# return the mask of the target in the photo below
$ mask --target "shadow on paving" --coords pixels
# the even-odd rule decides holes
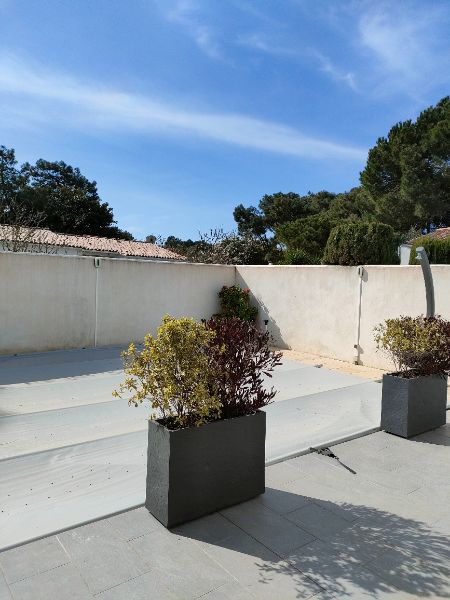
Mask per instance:
[[[259,584],[272,584],[281,576],[290,576],[296,587],[298,598],[304,598],[305,576],[326,591],[332,597],[370,598],[385,594],[394,597],[398,591],[420,598],[450,598],[450,544],[448,536],[435,531],[421,521],[403,517],[367,506],[331,502],[266,487],[266,494],[271,493],[272,518],[287,520],[292,528],[301,528],[309,538],[302,546],[284,552],[276,551],[278,534],[270,523],[271,517],[266,511],[266,518],[258,518],[258,532],[254,528],[254,522],[247,526],[244,520],[234,519],[228,508],[220,514],[228,521],[227,534],[218,541],[211,532],[218,525],[212,521],[205,527],[205,523],[219,515],[212,515],[175,528],[173,533],[202,542],[205,551],[226,568],[230,570],[228,555],[236,553],[235,564],[250,562],[259,570]],[[299,505],[313,506],[336,515],[338,520],[347,519],[347,525],[329,535],[314,536],[316,524],[311,527],[307,519],[300,523],[296,516],[300,511],[296,510],[282,514],[283,507]],[[246,503],[249,517],[264,501],[259,498]],[[282,509],[276,513],[276,504]]]

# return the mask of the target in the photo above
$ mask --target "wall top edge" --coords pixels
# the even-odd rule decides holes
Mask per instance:
[[[31,252],[13,252],[0,250],[0,255],[18,257],[16,256],[27,257],[36,257],[54,259],[91,261],[95,258],[99,258],[102,261],[128,263],[142,263],[146,264],[151,263],[182,266],[208,267],[235,268],[234,265],[215,264],[203,263],[198,263],[183,261],[172,260],[168,259],[127,257],[115,257],[90,255],[86,256],[73,254],[67,254],[67,255],[55,253]]]

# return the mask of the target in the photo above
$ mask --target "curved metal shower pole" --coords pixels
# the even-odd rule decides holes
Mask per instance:
[[[426,292],[427,312],[427,317],[434,317],[435,313],[435,307],[434,290],[433,279],[428,257],[424,248],[419,246],[416,250],[416,259],[420,262],[424,279]]]

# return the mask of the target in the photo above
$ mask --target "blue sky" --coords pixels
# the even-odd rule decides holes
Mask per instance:
[[[194,237],[213,228],[233,229],[232,210],[239,203],[256,205],[263,194],[276,192],[343,191],[356,185],[369,148],[397,121],[416,117],[419,112],[450,92],[450,1],[281,0],[128,0],[40,0],[0,0],[0,144],[15,148],[19,163],[38,159],[61,160],[78,167],[88,178],[97,180],[100,196],[112,206],[119,225],[141,240],[148,234]]]

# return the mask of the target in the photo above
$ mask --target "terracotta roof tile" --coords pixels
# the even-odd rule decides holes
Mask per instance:
[[[424,237],[442,239],[446,239],[444,238],[450,237],[450,227],[445,227],[443,228],[439,228],[429,233],[410,240],[406,243],[410,244],[416,240],[416,239],[420,239]]]
[[[172,251],[152,243],[122,240],[118,239],[84,235],[58,234],[46,229],[32,229],[22,228],[23,235],[19,234],[21,239],[25,239],[31,243],[43,244],[65,247],[70,247],[93,251],[117,253],[122,256],[129,256],[149,258],[156,258],[174,260],[184,260],[184,257]],[[0,225],[0,239],[13,240],[15,235],[14,228],[8,225]]]

